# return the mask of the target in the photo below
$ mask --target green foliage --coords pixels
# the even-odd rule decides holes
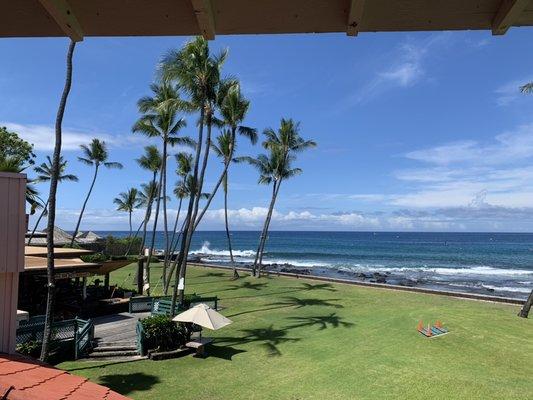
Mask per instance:
[[[109,258],[108,256],[102,253],[96,253],[94,254],[87,255],[83,255],[80,257],[84,262],[93,263],[102,263],[108,260]]]
[[[33,152],[33,145],[22,139],[14,132],[8,131],[6,127],[0,127],[0,170],[12,172],[15,172],[14,169],[22,169],[28,165],[33,165],[35,156]]]
[[[118,238],[114,236],[110,235],[106,237],[104,253],[109,256],[123,256],[130,247],[131,242],[131,248],[130,253],[137,254],[140,250],[141,243],[142,239],[140,237],[122,238]]]
[[[41,348],[41,343],[33,340],[27,342],[19,344],[16,345],[16,352],[23,355],[36,358],[39,356]]]
[[[185,328],[172,321],[170,317],[163,315],[157,315],[155,316],[151,316],[141,320],[141,323],[144,331],[148,349],[156,349],[160,351],[166,351],[176,349],[184,344],[185,344],[187,334]]]

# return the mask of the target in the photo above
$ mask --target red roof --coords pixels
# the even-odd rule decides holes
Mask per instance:
[[[72,375],[67,372],[37,361],[20,356],[0,354],[0,399],[13,400],[63,400],[127,400],[130,399],[113,391],[108,388],[88,381],[88,379]]]

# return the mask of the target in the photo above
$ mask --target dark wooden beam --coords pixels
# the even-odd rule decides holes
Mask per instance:
[[[41,4],[65,34],[66,36],[70,37],[72,41],[77,42],[82,41],[84,36],[82,29],[67,0],[38,0]]]
[[[216,32],[215,31],[215,20],[211,2],[210,0],[191,0],[194,11],[202,36],[207,40],[214,40]]]
[[[511,26],[513,25],[529,3],[529,0],[502,0],[498,9],[493,19],[492,24],[492,35],[504,35]]]
[[[348,18],[346,32],[348,36],[357,36],[358,34],[360,25],[363,17],[365,2],[365,0],[350,0],[350,5],[348,14]]]

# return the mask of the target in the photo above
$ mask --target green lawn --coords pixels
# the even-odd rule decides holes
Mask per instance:
[[[203,268],[190,268],[187,288],[189,292],[220,296],[224,314],[234,321],[232,325],[212,334],[217,340],[207,359],[189,357],[155,362],[147,360],[123,363],[67,362],[58,366],[76,374],[87,377],[135,399],[293,399],[533,399],[533,320],[516,317],[519,307],[436,296],[280,277],[255,279],[248,277],[232,282],[224,271]],[[451,332],[447,335],[429,340],[416,332],[416,325],[421,318],[426,322],[440,319]],[[111,280],[122,285],[132,285],[132,277],[126,278],[131,266],[115,273]]]

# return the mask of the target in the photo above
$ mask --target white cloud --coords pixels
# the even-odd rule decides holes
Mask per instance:
[[[422,80],[426,73],[426,61],[431,51],[450,41],[450,32],[443,33],[433,34],[424,40],[415,41],[410,39],[402,43],[391,53],[387,59],[393,60],[390,65],[376,72],[375,77],[370,80],[368,84],[363,86],[350,100],[351,103],[362,103],[384,92],[393,88],[405,88],[413,86]]]
[[[533,82],[533,76],[529,76],[522,79],[510,81],[504,84],[499,87],[494,91],[496,95],[496,101],[497,105],[502,106],[506,106],[511,104],[521,99],[526,99],[526,96],[520,92],[520,87],[529,82]]]
[[[407,158],[429,164],[420,167],[396,171],[395,177],[409,184],[407,193],[391,196],[390,202],[393,206],[430,208],[441,207],[461,207],[481,203],[480,193],[483,193],[482,203],[502,207],[527,207],[533,204],[533,169],[530,165],[533,155],[533,124],[521,126],[514,130],[502,133],[489,142],[465,141],[445,144],[411,152],[406,154]]]
[[[65,151],[78,150],[81,144],[88,144],[94,137],[103,140],[111,146],[121,147],[125,144],[136,145],[145,145],[149,142],[145,138],[139,135],[113,135],[105,133],[93,132],[83,132],[67,128],[63,128],[62,133],[62,149]],[[0,122],[0,126],[5,126],[10,130],[15,132],[23,139],[34,145],[35,150],[40,151],[53,151],[55,140],[55,128],[47,125],[29,124],[23,124],[8,122]]]

